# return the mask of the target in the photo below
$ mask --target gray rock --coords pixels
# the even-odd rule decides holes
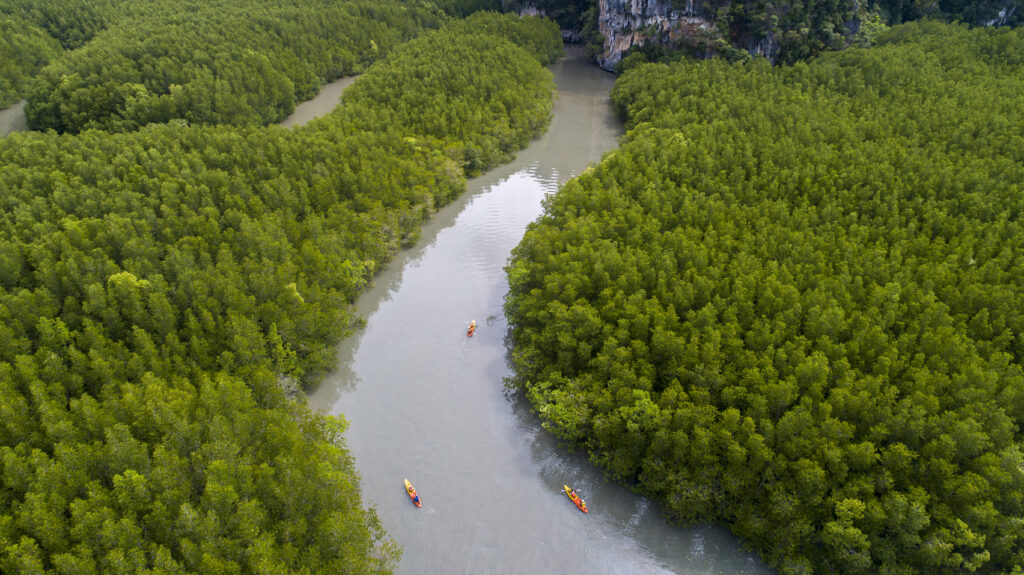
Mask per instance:
[[[598,58],[598,65],[611,71],[631,47],[651,41],[666,43],[674,36],[678,36],[686,26],[705,28],[713,28],[713,22],[702,15],[698,14],[693,0],[689,0],[686,7],[680,10],[674,8],[669,0],[599,0],[599,30],[604,38],[604,51]]]

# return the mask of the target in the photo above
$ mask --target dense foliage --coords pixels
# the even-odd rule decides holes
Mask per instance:
[[[28,90],[29,82],[41,68],[60,55],[63,49],[78,48],[112,23],[132,13],[130,8],[138,4],[148,4],[142,8],[144,14],[161,1],[156,0],[0,0],[0,109],[24,97]]]
[[[429,0],[448,14],[458,17],[465,17],[479,11],[500,11],[504,2],[501,0]]]
[[[19,100],[25,92],[29,81],[41,68],[60,52],[60,45],[41,29],[17,17],[0,14],[0,110]]]
[[[0,0],[0,14],[4,14],[16,16],[41,28],[50,36],[59,41],[63,48],[70,50],[81,46],[110,24],[129,13],[123,8],[138,0]],[[143,0],[153,5],[160,0]]]
[[[295,103],[310,98],[324,82],[360,72],[366,65],[426,29],[439,27],[442,17],[432,6],[407,5],[394,0],[373,1],[291,0],[269,3],[256,0],[220,0],[170,9],[166,2],[139,0],[132,5],[137,15],[120,20],[80,49],[72,51],[43,70],[27,96],[26,114],[33,129],[75,133],[92,127],[112,131],[131,131],[149,123],[163,123],[179,117],[193,123],[244,125],[268,124],[284,119],[294,108]]]
[[[545,16],[554,20],[562,29],[579,31],[583,29],[586,23],[585,18],[599,3],[595,0],[507,0],[503,2],[505,9],[517,11],[527,8],[533,8],[543,12]]]
[[[874,48],[833,53],[809,63],[772,69],[762,60],[739,65],[721,61],[642,66],[620,78],[612,96],[631,122],[621,147],[554,195],[512,255],[506,311],[514,330],[516,378],[550,430],[581,445],[613,476],[657,498],[681,521],[715,520],[726,523],[784,573],[1018,573],[1024,561],[1024,463],[1021,429],[1024,420],[1024,285],[1024,31],[932,24],[896,27]]]
[[[478,13],[462,21],[455,22],[444,31],[451,40],[445,49],[456,58],[438,58],[436,53],[420,50],[418,40],[401,47],[402,57],[380,71],[364,76],[346,92],[345,105],[315,125],[332,124],[331,131],[378,133],[390,125],[398,129],[393,135],[416,147],[442,150],[469,175],[476,175],[490,167],[508,160],[549,122],[551,110],[550,92],[553,88],[549,72],[537,65],[538,61],[548,63],[563,51],[557,26],[549,20],[498,15],[494,13]],[[493,56],[489,45],[497,37],[511,40],[520,46],[504,60],[500,72],[479,72]],[[452,81],[467,74],[467,62],[475,74],[483,74],[471,83]],[[350,106],[348,101],[359,101],[361,106]]]
[[[882,9],[891,23],[897,23],[915,20],[926,17],[942,17],[956,20],[975,25],[1019,25],[1024,22],[1024,3],[1020,0],[943,0],[933,1],[911,0],[874,0],[873,4]]]
[[[517,18],[509,16],[497,18],[494,12],[483,12],[474,14],[464,19],[452,22],[448,27],[453,30],[466,34],[492,34],[506,38],[529,51],[534,58],[546,65],[552,63],[564,54],[563,45],[557,23],[544,18],[528,17]]]
[[[714,15],[722,36],[730,44],[747,50],[766,39],[772,38],[779,46],[778,60],[782,62],[793,62],[811,57],[823,51],[843,48],[852,34],[848,26],[858,15],[859,3],[854,0],[830,0],[826,2],[766,2],[762,0],[707,0],[701,3],[701,8]],[[687,3],[681,0],[673,0],[674,5],[681,6]]]
[[[354,321],[347,306],[385,260],[413,236],[427,215],[464,189],[464,170],[486,168],[543,128],[550,113],[552,76],[525,50],[500,37],[452,28],[412,42],[371,68],[353,85],[334,114],[301,128],[155,125],[129,133],[19,133],[0,140],[0,457],[0,573],[364,573],[389,571],[398,552],[360,500],[356,472],[342,442],[340,420],[312,413],[291,395],[330,365],[332,347]],[[512,31],[539,23],[489,15],[491,29]],[[466,158],[471,144],[482,151],[480,157]]]

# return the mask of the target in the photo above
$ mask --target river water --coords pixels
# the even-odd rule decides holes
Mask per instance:
[[[27,119],[24,112],[25,101],[23,100],[5,109],[0,110],[0,138],[12,132],[28,130]]]
[[[298,104],[292,114],[278,124],[284,127],[300,126],[318,117],[325,115],[333,110],[338,105],[341,94],[359,76],[348,76],[324,85],[313,99]]]
[[[396,571],[402,574],[619,574],[652,573],[704,574],[769,573],[726,529],[711,526],[685,529],[666,524],[654,503],[604,479],[601,471],[544,430],[521,395],[504,390],[503,379],[509,375],[506,322],[501,309],[507,286],[503,266],[528,224],[541,214],[543,198],[616,146],[622,128],[607,97],[615,77],[587,63],[578,50],[552,67],[560,92],[550,130],[517,155],[514,161],[470,182],[468,192],[438,213],[423,229],[418,245],[397,255],[356,304],[367,325],[339,346],[338,368],[307,399],[313,408],[345,416],[351,425],[345,436],[361,475],[362,494],[405,553]],[[590,505],[589,516],[578,511],[562,492],[563,483],[575,487]],[[404,492],[403,478],[409,478],[422,496],[423,509],[414,508]],[[472,319],[481,324],[471,339],[464,334]]]

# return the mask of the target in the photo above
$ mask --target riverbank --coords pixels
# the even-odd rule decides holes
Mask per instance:
[[[6,463],[27,470],[22,480],[5,482],[0,515],[15,517],[35,501],[51,502],[44,514],[57,537],[47,537],[25,521],[6,525],[5,537],[20,543],[0,549],[0,565],[48,568],[75,553],[83,570],[103,571],[106,557],[132,557],[132,570],[243,571],[263,564],[270,572],[387,572],[399,549],[362,506],[356,470],[341,438],[343,423],[319,417],[286,399],[276,384],[281,373],[303,382],[319,378],[351,324],[350,303],[402,244],[411,243],[435,206],[447,204],[465,189],[462,165],[487,166],[509,158],[546,128],[554,85],[549,72],[525,49],[501,35],[483,34],[467,25],[427,34],[395,49],[361,76],[362,93],[347,92],[344,107],[302,129],[169,124],[115,134],[91,129],[78,134],[34,133],[0,138],[3,246],[3,290],[0,371],[9,374],[0,397],[6,418],[0,444]],[[510,16],[486,15],[478,27],[499,28],[511,38],[523,33],[560,43],[557,26]],[[107,517],[136,536],[100,545],[82,528],[79,506],[88,516]],[[480,113],[423,126],[419,118],[440,118],[451,109]],[[77,470],[50,482],[41,474],[70,465]],[[484,151],[454,162],[451,150]],[[125,488],[134,494],[129,506],[116,504]],[[60,493],[92,493],[72,503]],[[503,88],[501,102],[486,97],[497,87]],[[195,527],[197,516],[220,529]]]
[[[550,129],[511,161],[469,182],[469,190],[425,224],[416,247],[400,252],[375,279],[375,285],[357,300],[356,313],[367,320],[365,327],[339,345],[338,369],[308,396],[310,407],[344,416],[351,424],[345,436],[362,476],[362,493],[374,506],[384,526],[404,550],[398,574],[445,573],[768,573],[724,528],[680,529],[665,522],[658,507],[621,486],[608,483],[583,453],[571,453],[542,427],[523,399],[504,390],[503,379],[509,375],[502,304],[507,288],[503,266],[528,224],[540,216],[542,199],[616,146],[622,128],[607,97],[615,78],[587,62],[584,54],[571,48],[570,57],[552,66],[559,92]],[[581,515],[560,490],[565,482],[578,489],[590,506],[590,515]],[[402,478],[411,479],[422,497],[423,509],[414,509],[403,492]],[[480,325],[472,339],[465,336],[465,326],[474,318]]]
[[[292,114],[278,124],[283,127],[291,127],[303,125],[314,119],[324,116],[334,110],[339,104],[339,99],[343,93],[359,76],[350,76],[338,79],[323,86],[315,97],[296,106]]]
[[[301,126],[316,118],[321,117],[329,113],[339,104],[339,100],[344,90],[352,84],[358,76],[351,76],[336,80],[327,84],[319,91],[315,97],[298,105],[290,116],[278,124],[283,127]],[[27,119],[24,111],[25,101],[23,100],[0,112],[0,137],[19,131],[25,131],[29,129]]]

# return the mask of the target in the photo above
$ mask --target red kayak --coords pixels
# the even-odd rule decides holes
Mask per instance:
[[[577,495],[576,495],[575,491],[568,486],[564,484],[564,489],[567,495],[574,504],[584,513],[588,513],[588,510],[585,501]]]
[[[422,504],[415,489],[409,480],[405,478],[404,482],[407,493],[412,501],[418,508],[422,508]]]
[[[470,324],[467,333],[467,337],[472,337],[474,333],[477,326],[477,325],[474,319]]]

